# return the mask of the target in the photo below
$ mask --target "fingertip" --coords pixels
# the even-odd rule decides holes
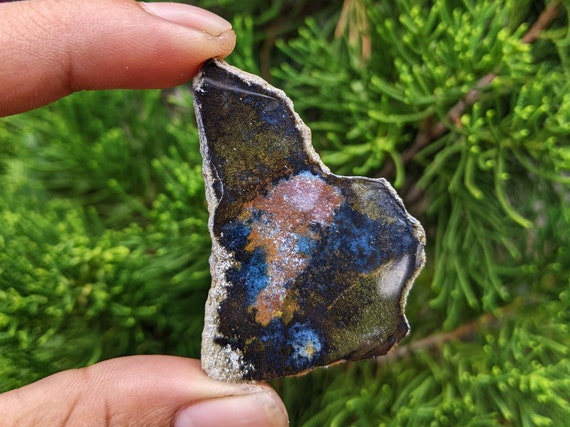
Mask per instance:
[[[220,16],[201,8],[189,5],[177,3],[154,3],[140,2],[139,5],[146,11],[151,14],[180,25],[198,30],[203,31],[213,36],[218,36],[227,31],[232,29],[232,24]]]
[[[165,425],[155,416],[162,413],[167,419],[174,420],[175,427],[194,426],[238,426],[243,427],[288,426],[288,415],[283,402],[275,390],[266,383],[236,383],[222,382],[211,378],[202,370],[200,360],[173,356],[147,355],[145,356],[130,356],[101,362],[88,368],[89,376],[76,371],[72,375],[81,378],[89,378],[91,383],[90,392],[106,396],[110,412],[116,414],[114,419],[125,419],[135,417],[145,421],[147,425]],[[152,424],[149,420],[155,420]]]
[[[71,55],[74,73],[70,86],[73,90],[126,88],[131,89],[151,89],[171,87],[188,81],[197,73],[201,64],[206,60],[213,57],[224,58],[232,52],[236,43],[236,37],[230,23],[205,10],[185,5],[166,3],[157,4],[149,3],[137,8],[140,14],[130,11],[131,26],[123,27],[124,18],[117,17],[108,23],[114,29],[73,45]]]
[[[174,422],[174,427],[204,427],[213,426],[236,427],[284,427],[289,425],[288,416],[284,406],[277,393],[270,388],[266,388],[254,393],[237,395],[199,401],[181,410],[176,416]]]
[[[245,384],[225,383],[209,378],[201,368],[198,360],[169,356],[131,356],[101,362],[86,368],[62,372],[0,396],[1,425],[37,425],[41,418],[41,425],[138,425],[171,426],[174,419],[178,426],[196,425],[253,426],[285,426],[289,422],[283,403],[276,392],[266,384]]]
[[[187,34],[183,36],[175,35],[174,40],[178,41],[186,39],[186,47],[189,51],[187,58],[194,63],[189,72],[191,78],[197,73],[200,66],[205,60],[215,57],[222,59],[231,54],[236,44],[236,35],[230,22],[213,13],[195,6],[177,3],[148,3],[144,2],[139,4],[141,8],[151,15],[167,21],[171,24],[182,26]],[[181,83],[188,80],[187,75],[181,75],[175,84]]]
[[[45,0],[41,2],[16,2],[3,5],[2,13],[4,25],[0,25],[0,40],[4,41],[0,54],[0,116],[13,114],[44,105],[75,91],[97,89],[154,89],[171,87],[188,81],[197,73],[201,64],[211,57],[224,58],[235,48],[236,37],[230,23],[211,13],[193,6],[171,3],[149,3],[141,5],[131,0],[100,0],[96,2],[73,0]]]

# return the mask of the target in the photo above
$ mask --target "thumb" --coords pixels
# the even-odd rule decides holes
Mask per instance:
[[[279,397],[269,386],[260,384],[229,384],[210,379],[201,369],[198,360],[167,356],[132,356],[102,362],[86,368],[59,373],[22,388],[0,395],[0,412],[2,416],[2,426],[104,426],[108,427],[141,426],[165,427],[206,426],[212,427],[253,426],[288,426],[286,411]]]
[[[0,4],[0,90],[0,116],[19,112],[46,104],[75,91],[90,89],[139,88],[160,88],[173,86],[189,80],[195,75],[201,63],[211,57],[223,57],[232,52],[236,39],[230,23],[211,13],[196,7],[174,3],[140,3],[130,0],[32,0]]]

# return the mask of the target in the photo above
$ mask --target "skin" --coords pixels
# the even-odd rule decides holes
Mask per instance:
[[[15,114],[47,104],[76,91],[123,88],[166,88],[186,82],[196,74],[202,62],[211,57],[226,57],[235,47],[235,35],[229,23],[209,12],[190,6],[172,3],[139,3],[129,0],[32,0],[0,4],[0,116]],[[85,368],[58,373],[26,386],[0,395],[1,424],[6,427],[47,426],[227,426],[285,426],[289,423],[285,407],[275,391],[265,384],[229,384],[210,379],[202,370],[198,360],[167,356],[132,356],[105,361]]]
[[[155,3],[139,3],[129,0],[34,0],[25,2],[1,3],[0,50],[0,115],[13,114],[41,106],[74,92],[84,90],[126,88],[138,89],[165,88],[186,82],[196,74],[201,63],[209,57],[225,57],[234,49],[235,37],[230,23],[206,11],[193,7],[171,3],[164,7]]]

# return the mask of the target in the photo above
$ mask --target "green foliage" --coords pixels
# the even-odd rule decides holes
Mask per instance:
[[[556,421],[565,419],[570,415],[567,393],[570,382],[570,365],[568,346],[562,343],[568,340],[568,295],[561,295],[559,301],[549,301],[547,309],[560,313],[557,325],[550,322],[544,306],[537,304],[532,307],[519,309],[527,316],[522,322],[511,317],[512,313],[500,318],[501,327],[482,327],[469,343],[449,343],[438,352],[419,350],[405,360],[391,361],[377,365],[372,362],[353,364],[343,372],[337,369],[318,378],[327,385],[317,410],[327,408],[308,419],[306,413],[301,414],[305,427],[326,425],[337,426],[353,425],[357,426],[384,425],[410,426],[421,425],[453,425],[470,426],[493,425],[538,426],[559,425]],[[295,387],[291,382],[286,387]]]
[[[134,353],[180,353],[195,357],[199,355],[199,336],[202,328],[203,304],[209,284],[207,257],[209,243],[197,132],[188,90],[172,93],[169,102],[163,103],[159,92],[123,92],[89,93],[65,99],[54,106],[5,120],[2,124],[13,132],[16,154],[5,161],[5,173],[0,178],[3,191],[0,200],[0,348],[0,388],[5,390],[61,369],[88,364],[105,358]],[[76,121],[80,111],[86,112],[93,105],[100,105],[101,117],[94,111],[92,123]],[[149,121],[155,129],[144,129]],[[160,125],[154,123],[162,117]]]
[[[428,264],[411,293],[407,310],[413,333],[394,356],[376,361],[353,363],[273,382],[288,406],[293,425],[316,426],[423,425],[563,425],[569,416],[570,376],[570,282],[570,80],[568,3],[563,3],[557,15],[532,43],[521,42],[547,4],[535,2],[457,0],[378,2],[359,0],[327,2],[243,2],[206,0],[201,3],[232,20],[239,42],[228,62],[266,77],[286,91],[311,129],[317,151],[336,174],[386,175],[398,186],[412,213],[422,221],[428,234]],[[49,107],[0,120],[0,390],[7,390],[57,371],[121,355],[158,352],[198,357],[204,303],[209,283],[207,217],[194,116],[187,86],[168,91],[87,92],[73,95]],[[430,133],[441,124],[447,132]]]

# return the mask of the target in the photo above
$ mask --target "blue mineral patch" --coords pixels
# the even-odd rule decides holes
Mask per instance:
[[[240,267],[235,267],[228,270],[226,277],[232,283],[245,291],[245,295],[249,305],[253,303],[261,291],[269,285],[269,277],[267,273],[267,266],[265,254],[262,248],[256,248],[251,255],[246,260],[242,262]]]
[[[309,236],[299,235],[297,241],[296,246],[296,250],[306,257],[310,257],[318,246],[319,241]]]
[[[247,239],[251,231],[251,226],[246,223],[242,221],[236,220],[227,224],[222,227],[221,238],[223,239],[226,246],[230,251],[235,251],[242,250],[245,246],[247,242]]]
[[[293,351],[288,360],[289,363],[301,370],[311,368],[313,361],[319,358],[324,347],[324,340],[321,334],[314,328],[307,324],[295,323],[289,327],[288,344],[292,347]]]
[[[337,258],[340,263],[353,266],[354,271],[365,274],[375,270],[390,259],[398,258],[404,254],[415,252],[418,240],[413,237],[414,225],[393,219],[395,221],[381,221],[370,218],[352,209],[347,203],[335,213],[334,224],[326,232],[327,244],[317,256],[319,263],[325,263],[327,259]]]

